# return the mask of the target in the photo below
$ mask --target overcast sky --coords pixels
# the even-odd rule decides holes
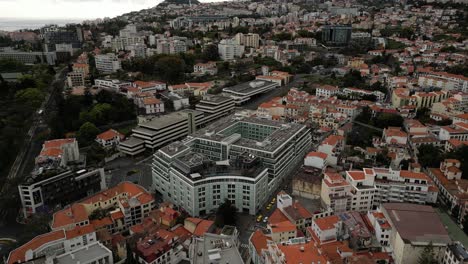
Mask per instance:
[[[139,10],[155,6],[163,0],[0,0],[0,18],[31,18],[35,19],[42,18],[56,18],[81,19],[111,17],[117,16],[127,12]]]

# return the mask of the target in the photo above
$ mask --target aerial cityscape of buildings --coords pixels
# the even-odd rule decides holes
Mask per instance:
[[[376,1],[322,1],[300,0],[233,1],[204,3],[193,0],[167,0],[154,7],[116,17],[84,21],[80,24],[46,25],[38,30],[0,31],[0,169],[1,173],[0,226],[0,254],[6,264],[111,264],[116,263],[271,264],[293,263],[332,264],[468,264],[468,46],[467,0]]]

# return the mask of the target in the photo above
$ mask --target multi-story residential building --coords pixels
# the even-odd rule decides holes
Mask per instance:
[[[87,63],[74,63],[72,67],[73,71],[74,72],[78,73],[82,73],[85,78],[89,75],[89,64]]]
[[[419,72],[418,85],[422,87],[435,87],[440,88],[444,90],[450,91],[454,90],[455,91],[459,91],[468,92],[468,78],[462,75],[451,74],[446,72],[430,72],[432,71],[427,72],[421,71],[423,72]]]
[[[202,215],[216,208],[226,198],[232,201],[239,210],[254,214],[258,211],[266,200],[268,191],[279,185],[282,180],[297,163],[301,162],[310,145],[310,137],[305,126],[294,124],[289,124],[254,118],[240,118],[232,116],[220,120],[205,128],[192,134],[184,142],[174,143],[161,149],[155,154],[153,166],[153,181],[155,189],[162,194],[164,198],[182,207],[192,215]]]
[[[375,232],[375,236],[376,238],[382,246],[386,247],[390,246],[390,237],[392,229],[387,219],[383,213],[379,211],[370,211],[367,213],[367,217]]]
[[[234,38],[236,43],[240,45],[244,45],[245,47],[249,47],[258,48],[260,44],[260,37],[258,34],[252,33],[245,34],[241,33],[237,33]]]
[[[49,212],[57,207],[62,207],[100,191],[106,188],[105,174],[103,168],[90,171],[78,171],[76,172],[68,171],[51,176],[45,176],[39,175],[33,178],[29,178],[22,184],[18,186],[22,207],[22,214],[27,217],[39,212]]]
[[[149,114],[164,113],[165,111],[164,103],[161,100],[154,97],[148,97],[143,99],[142,103],[143,109],[144,107],[145,114]]]
[[[199,75],[203,75],[207,74],[212,75],[216,75],[218,72],[216,62],[210,61],[206,63],[198,63],[194,65],[194,74]]]
[[[246,46],[238,44],[233,40],[227,39],[223,39],[218,45],[218,51],[220,55],[221,59],[226,61],[233,60],[236,58],[240,58],[244,53],[245,47]]]
[[[27,52],[19,51],[13,50],[15,51],[8,51],[0,52],[0,59],[12,59],[28,65],[43,63],[50,65],[55,65],[57,60],[57,56],[55,52]]]
[[[69,230],[57,230],[37,236],[25,244],[15,249],[9,253],[7,264],[29,263],[31,261],[45,263],[71,263],[64,260],[69,260],[72,255],[76,257],[82,257],[83,263],[92,263],[85,261],[93,258],[98,259],[107,259],[107,262],[101,263],[112,264],[112,252],[97,241],[96,231],[93,226],[88,224],[74,227]],[[93,255],[86,257],[82,254],[76,252],[89,252],[91,246]],[[102,250],[95,250],[99,248]]]
[[[57,139],[46,141],[43,144],[40,154],[36,157],[35,162],[36,166],[46,169],[61,167],[66,167],[70,163],[78,161],[80,157],[78,142],[75,138],[68,138],[64,139]]]
[[[108,264],[114,264],[113,252],[105,246],[99,242],[94,242],[74,249],[70,251],[60,255],[54,256],[52,260],[49,260],[53,263],[61,264],[70,263],[91,264],[95,263]]]
[[[66,208],[54,213],[51,225],[51,230],[70,230],[77,226],[91,224],[97,228],[104,227],[111,234],[127,230],[131,226],[139,223],[155,208],[155,202],[153,196],[146,190],[140,186],[130,182],[121,182],[116,186],[96,194],[73,204]],[[96,210],[105,210],[110,213],[101,219],[90,219],[91,214]]]
[[[67,81],[68,87],[72,87],[70,88],[81,86],[85,86],[85,79],[83,73],[77,72],[69,72],[67,75]]]
[[[327,173],[322,181],[322,191],[321,196],[324,206],[338,212],[351,210],[356,211],[368,211],[383,203],[392,202],[405,202],[421,204],[432,204],[436,202],[437,198],[438,190],[427,175],[416,170],[412,171],[404,170],[399,171],[385,168],[367,168],[362,171],[347,171],[345,181],[340,175]]]
[[[379,91],[371,91],[355,88],[344,88],[342,91],[343,94],[352,98],[358,97],[369,96],[375,96],[376,100],[382,102],[385,98],[385,94]]]
[[[223,94],[234,99],[236,105],[240,105],[250,100],[255,96],[272,90],[279,86],[277,83],[266,81],[253,81],[244,83],[230,87],[223,88]]]
[[[331,135],[321,142],[321,143],[318,148],[318,152],[326,153],[327,157],[326,158],[327,164],[332,165],[337,165],[339,157],[344,148],[344,145],[345,139],[343,136],[335,135]]]
[[[452,139],[456,139],[462,141],[468,141],[468,123],[463,122],[459,122],[449,126],[444,126],[440,127],[439,135],[439,140],[443,141],[447,141]]]
[[[431,206],[403,203],[386,203],[381,206],[381,210],[385,217],[388,221],[392,229],[390,235],[389,244],[393,251],[392,255],[396,264],[414,264],[418,263],[418,259],[427,245],[431,244],[434,255],[438,262],[443,260],[447,246],[452,242],[444,225],[441,221],[439,216]]]
[[[327,85],[321,85],[316,88],[316,96],[319,97],[329,98],[339,93],[339,88],[335,86]]]
[[[120,60],[119,60],[115,54],[109,53],[108,54],[104,54],[96,55],[95,60],[96,65],[96,69],[101,72],[106,74],[113,73],[117,71],[122,69]]]
[[[97,86],[99,88],[105,89],[116,92],[120,92],[122,88],[131,86],[131,84],[132,83],[118,80],[112,80],[100,79],[96,79],[95,82],[95,86]]]

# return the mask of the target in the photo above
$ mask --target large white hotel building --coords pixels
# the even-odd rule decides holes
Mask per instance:
[[[266,201],[270,192],[279,186],[284,178],[302,161],[305,154],[309,151],[311,144],[311,135],[305,126],[297,124],[286,124],[279,122],[249,117],[228,116],[192,134],[181,142],[175,142],[158,150],[154,155],[153,168],[153,187],[167,200],[183,208],[191,215],[196,216],[203,215],[217,208],[225,199],[229,199],[239,210],[254,215]]]

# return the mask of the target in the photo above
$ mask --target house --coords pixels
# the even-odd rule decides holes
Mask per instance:
[[[148,97],[143,99],[142,103],[145,114],[149,114],[164,113],[165,111],[164,104],[161,100],[156,98],[157,97]]]
[[[117,131],[113,129],[110,129],[96,136],[96,140],[99,144],[105,148],[111,147],[118,146],[121,141],[124,140],[125,136]]]
[[[71,162],[77,162],[80,158],[79,148],[77,140],[74,138],[68,138],[66,139],[57,139],[53,140],[45,141],[42,147],[40,154],[36,157],[35,162],[37,166],[46,167],[65,167]]]
[[[216,75],[218,72],[216,62],[210,61],[206,63],[198,63],[194,65],[194,74],[197,75],[203,75],[207,74],[212,75]]]
[[[327,159],[328,155],[326,153],[320,152],[311,152],[307,154],[304,160],[304,165],[316,168],[322,169],[322,170],[326,168],[327,164]]]
[[[326,153],[327,157],[327,164],[332,165],[337,165],[338,161],[338,157],[341,153],[344,147],[344,143],[345,139],[343,136],[334,135],[330,135],[320,144],[318,148],[318,152]]]
[[[166,90],[166,83],[155,81],[146,82],[144,81],[136,81],[131,85],[134,87],[138,88],[140,92],[151,92],[156,93],[154,92]]]
[[[401,128],[393,127],[389,127],[383,130],[382,140],[387,144],[395,144],[406,145],[408,137],[407,133],[403,132]]]

